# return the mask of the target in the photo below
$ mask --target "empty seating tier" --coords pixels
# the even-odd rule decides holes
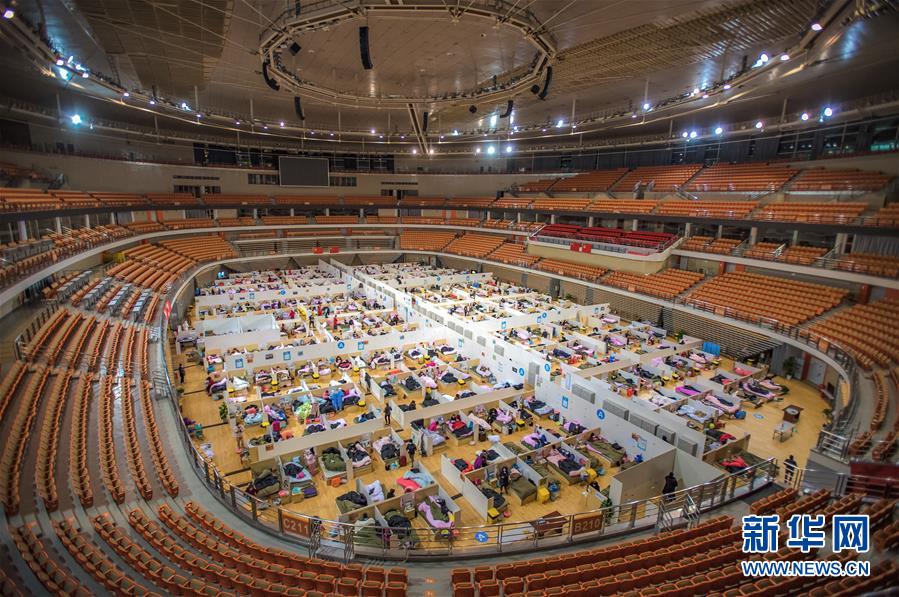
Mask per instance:
[[[501,199],[496,200],[491,207],[499,209],[527,209],[530,207],[532,200],[523,198],[506,197]]]
[[[899,256],[887,255],[882,255],[870,253],[852,253],[845,255],[834,255],[835,263],[836,268],[841,270],[887,277],[899,277]]]
[[[494,197],[459,197],[448,200],[447,208],[466,207],[484,209],[494,203],[495,199]]]
[[[613,170],[604,170],[584,173],[573,176],[560,179],[552,188],[552,192],[599,192],[606,191],[628,171],[627,167]]]
[[[705,169],[698,174],[688,186],[687,190],[695,192],[773,192],[784,186],[797,172],[794,168],[785,165],[762,163],[751,163],[749,164],[718,164]]]
[[[684,165],[664,166],[653,166],[639,167],[628,173],[611,188],[615,192],[629,192],[634,190],[637,185],[645,186],[652,185],[650,190],[656,192],[671,192],[682,186],[702,168],[700,164],[688,164]]]
[[[354,215],[319,215],[315,217],[315,223],[320,224],[359,224],[359,217]]]
[[[881,208],[874,216],[866,220],[866,224],[871,225],[895,227],[899,226],[899,202],[895,202]]]
[[[614,271],[603,279],[603,283],[630,291],[654,296],[670,300],[687,290],[701,280],[704,276],[700,273],[671,268],[654,274],[643,275],[626,272]]]
[[[563,238],[569,238],[575,240],[585,240],[598,243],[645,248],[660,251],[668,247],[677,237],[668,233],[641,231],[629,231],[618,228],[586,227],[564,224],[550,224],[540,229],[539,236],[547,236]]]
[[[837,169],[809,168],[801,171],[799,175],[789,186],[790,191],[876,191],[887,185],[891,178],[881,172],[852,169]]]
[[[560,179],[554,178],[549,179],[542,179],[534,181],[529,181],[518,186],[518,191],[527,193],[532,192],[536,193],[545,192],[556,183]]]
[[[242,206],[258,206],[269,205],[270,201],[269,197],[265,195],[249,194],[209,194],[202,197],[204,205],[213,206],[239,207]]]
[[[656,212],[662,215],[685,217],[744,219],[756,208],[758,202],[750,201],[709,201],[705,200],[693,201],[670,200],[662,202]]]
[[[542,259],[536,263],[536,268],[545,271],[574,278],[590,281],[596,281],[608,271],[603,268],[573,263],[551,259]]]
[[[489,255],[489,259],[509,264],[525,267],[530,267],[541,258],[527,253],[525,245],[519,243],[505,242]]]
[[[455,234],[451,232],[427,231],[405,231],[400,234],[400,248],[405,249],[432,251],[440,251],[455,238]]]
[[[745,272],[730,272],[714,278],[689,295],[686,303],[702,308],[708,308],[716,313],[765,324],[774,323],[789,326],[794,326],[820,315],[839,304],[849,291],[831,287]]]
[[[531,207],[543,211],[563,211],[580,212],[585,210],[591,203],[591,199],[581,198],[558,197],[556,198],[539,198],[535,199]]]
[[[807,332],[813,337],[819,337],[830,343],[834,343],[850,353],[863,368],[871,369],[877,366],[886,367],[893,363],[899,362],[899,340],[894,331],[899,325],[899,299],[885,299],[865,305],[857,305],[840,311],[812,325]]]
[[[652,213],[659,204],[657,201],[645,200],[626,200],[611,199],[607,200],[595,200],[588,209],[591,212],[601,213],[630,214],[645,214]]]
[[[490,253],[494,251],[504,242],[504,237],[497,235],[493,235],[473,233],[465,233],[448,244],[444,249],[446,252],[473,257],[484,258]]]
[[[772,221],[790,221],[831,224],[844,224],[853,223],[867,208],[867,203],[853,202],[811,203],[789,202],[791,203],[775,203],[764,205],[752,219]]]

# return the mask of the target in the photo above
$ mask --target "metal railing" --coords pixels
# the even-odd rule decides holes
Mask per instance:
[[[826,489],[835,497],[841,497],[849,494],[860,493],[872,499],[891,499],[899,497],[899,478],[889,477],[875,477],[823,469],[810,469],[796,468],[792,474],[785,470],[784,485],[791,487],[804,492],[811,492],[821,489]]]

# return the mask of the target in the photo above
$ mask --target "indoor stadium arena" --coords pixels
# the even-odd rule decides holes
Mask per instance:
[[[498,597],[899,595],[899,0],[0,0],[0,596]]]

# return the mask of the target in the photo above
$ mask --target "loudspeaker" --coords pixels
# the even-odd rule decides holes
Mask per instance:
[[[268,86],[274,90],[278,92],[280,88],[278,82],[270,77],[268,73],[269,61],[264,61],[262,65],[262,71],[263,77]]]
[[[295,111],[298,117],[301,121],[305,121],[305,116],[301,104],[301,99],[299,96],[295,96],[294,101]]]
[[[477,108],[475,105],[471,105],[469,108],[469,112],[473,114],[474,114],[477,112]]]
[[[507,107],[505,112],[499,116],[501,117],[499,118],[508,118],[511,114],[513,110],[514,101],[510,99],[507,103]]]
[[[549,88],[552,79],[553,67],[549,65],[546,69],[546,76],[544,84],[542,91],[538,95],[539,99],[544,100],[548,92]]]
[[[295,3],[295,16],[300,16],[301,12],[301,0],[296,0]]]
[[[301,46],[295,41],[293,41],[289,47],[290,48],[288,48],[291,54],[295,56],[301,51]]]
[[[371,70],[373,66],[370,53],[369,44],[369,30],[368,26],[359,26],[359,36],[360,52],[362,64],[365,70]]]
[[[422,132],[427,132],[428,124],[428,113],[429,112],[425,111],[422,116]]]

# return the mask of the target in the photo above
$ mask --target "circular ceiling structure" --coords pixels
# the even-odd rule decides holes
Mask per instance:
[[[556,53],[555,44],[545,28],[530,11],[515,10],[513,5],[502,0],[489,3],[470,2],[469,6],[422,0],[388,4],[363,1],[352,6],[335,3],[291,19],[271,31],[259,46],[265,73],[277,85],[303,97],[358,108],[402,107],[409,105],[465,105],[499,101],[539,86]]]

